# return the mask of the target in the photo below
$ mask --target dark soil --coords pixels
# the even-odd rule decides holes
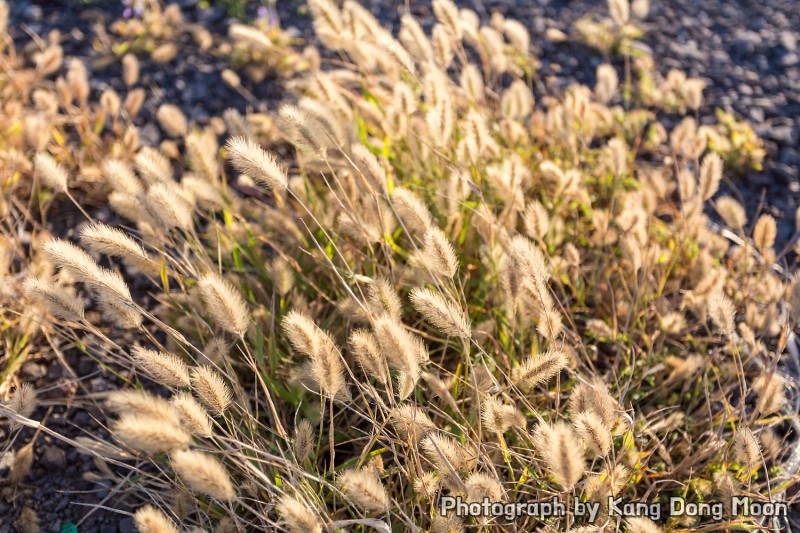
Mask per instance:
[[[795,0],[673,0],[653,1],[643,41],[650,48],[662,73],[676,67],[708,81],[700,120],[712,120],[717,106],[751,121],[769,149],[764,171],[731,177],[724,186],[744,202],[752,223],[759,209],[770,213],[779,220],[779,241],[787,244],[794,233],[794,213],[800,203],[800,48],[800,9]],[[37,511],[43,532],[58,532],[64,522],[77,522],[81,533],[133,532],[129,516],[101,508],[106,506],[124,510],[135,504],[113,494],[112,488],[85,481],[82,476],[95,469],[92,459],[41,433],[36,441],[34,466],[27,480],[17,487],[2,485],[5,473],[0,470],[0,533],[16,531],[13,524],[24,505]],[[168,65],[155,65],[143,56],[141,86],[148,88],[148,99],[137,121],[144,144],[157,144],[162,135],[152,118],[162,102],[178,103],[191,120],[202,123],[232,106],[244,112],[249,105],[241,95],[221,82],[220,72],[228,65],[212,53],[200,51],[187,39],[185,49]],[[554,44],[544,38],[545,31],[552,26],[572,35],[572,23],[588,12],[606,14],[605,2],[593,0],[460,0],[460,4],[474,9],[484,18],[496,10],[529,26],[536,54],[541,61],[541,90],[551,93],[574,81],[593,85],[596,66],[609,60],[601,54],[574,42]],[[62,31],[65,56],[83,58],[90,66],[93,90],[100,92],[110,85],[124,95],[119,66],[91,68],[97,54],[92,47],[94,24],[106,24],[122,15],[123,6],[118,1],[40,0],[12,0],[10,29],[18,45],[29,43],[28,31],[43,35],[55,28]],[[113,388],[112,375],[99,372],[94,361],[73,351],[64,354],[79,383],[58,362],[29,362],[23,378],[34,383],[41,392],[44,405],[37,412],[47,426],[72,438],[86,434],[104,436],[99,412],[87,402],[64,407],[65,400],[77,389],[79,397]],[[225,35],[230,20],[219,5],[201,11],[196,0],[178,0],[188,21],[201,23],[215,35]],[[278,0],[278,12],[283,28],[295,27],[300,37],[312,39],[310,20],[295,0]],[[253,84],[242,75],[243,84],[256,98],[257,111],[269,110],[282,96],[282,88],[274,78]],[[384,22],[395,27],[407,0],[364,0],[365,4]],[[412,1],[410,11],[429,26],[433,20],[428,1]],[[29,442],[34,432],[25,428],[17,438],[17,445]],[[253,13],[257,4],[253,1],[248,13]]]
[[[36,511],[42,532],[59,532],[63,524],[70,522],[77,523],[81,532],[116,532],[120,526],[122,515],[102,510],[98,506],[111,505],[123,511],[131,506],[124,496],[116,497],[112,482],[97,483],[84,480],[83,476],[90,472],[98,472],[91,456],[80,454],[76,449],[45,433],[40,433],[35,440],[33,466],[27,477],[16,486],[3,481],[9,472],[0,467],[0,533],[15,531],[15,520],[24,506]],[[57,361],[30,360],[23,365],[19,378],[36,386],[40,405],[34,417],[50,429],[73,439],[80,436],[109,438],[101,423],[103,418],[98,407],[90,400],[80,399],[71,405],[65,405],[67,398],[84,398],[88,394],[116,388],[117,384],[112,374],[99,369],[95,362],[73,350],[64,353],[68,369]],[[23,428],[15,437],[17,448],[30,442],[36,431],[30,428]]]

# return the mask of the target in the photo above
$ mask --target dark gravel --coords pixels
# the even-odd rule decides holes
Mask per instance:
[[[102,486],[82,478],[88,472],[98,472],[91,456],[80,454],[76,449],[45,433],[40,433],[35,440],[33,465],[29,474],[17,486],[6,482],[8,471],[0,466],[0,533],[17,531],[14,525],[20,511],[27,506],[37,513],[42,533],[58,533],[64,524],[70,522],[79,524],[79,532],[116,532],[118,524],[124,515],[95,508],[101,505],[109,505],[104,500],[110,496],[112,485]],[[99,421],[103,420],[100,410],[90,401],[83,400],[73,405],[64,405],[66,398],[104,391],[118,387],[114,376],[98,368],[96,363],[74,350],[65,352],[65,360],[74,376],[57,361],[32,360],[24,363],[19,378],[36,386],[40,405],[33,416],[51,430],[71,437],[88,436],[98,438],[110,438]],[[19,445],[28,444],[36,433],[32,428],[23,428],[15,438]],[[115,508],[124,511],[131,508],[131,502],[122,497],[113,499]]]
[[[643,42],[651,49],[662,74],[675,67],[707,80],[704,106],[700,112],[701,121],[713,120],[715,108],[720,107],[752,122],[769,149],[764,171],[734,177],[723,185],[746,204],[751,222],[759,209],[779,218],[779,241],[785,243],[794,232],[794,213],[800,201],[800,5],[794,0],[653,0]],[[33,472],[19,488],[0,485],[0,533],[15,531],[12,524],[24,505],[38,512],[43,532],[58,532],[63,522],[82,520],[80,533],[133,531],[131,520],[120,514],[91,507],[100,504],[109,492],[82,479],[83,474],[94,469],[91,459],[42,434],[37,440]],[[543,91],[555,91],[573,81],[593,85],[596,66],[610,59],[576,42],[554,44],[543,38],[546,30],[552,27],[571,34],[574,21],[587,13],[606,14],[605,2],[594,0],[460,0],[461,5],[475,9],[484,18],[496,10],[529,26],[535,51],[542,64],[540,75]],[[202,122],[232,106],[244,112],[248,104],[241,95],[221,82],[220,73],[227,66],[224,60],[190,45],[174,62],[158,66],[143,58],[141,85],[149,89],[149,98],[136,122],[141,126],[152,124],[155,110],[163,101],[180,105],[191,120]],[[30,42],[26,30],[43,35],[53,29],[61,29],[66,57],[97,58],[92,46],[94,24],[118,19],[123,9],[118,1],[40,0],[11,0],[11,31],[18,45]],[[60,406],[75,380],[51,366],[32,364],[29,378],[47,389],[44,395],[56,405],[45,419],[48,426],[73,438],[86,432],[96,435],[104,434],[92,408]],[[189,22],[200,22],[215,35],[225,35],[230,21],[219,5],[201,11],[196,0],[178,0]],[[89,392],[104,390],[110,387],[111,377],[99,374],[93,361],[67,353],[68,360]],[[300,36],[311,38],[311,25],[308,16],[299,12],[302,4],[294,0],[278,0],[278,11],[283,27],[296,27]],[[243,84],[257,98],[256,110],[267,110],[283,95],[281,85],[273,78],[254,85],[242,76]],[[99,92],[110,86],[124,94],[119,65],[91,68],[93,89]],[[363,0],[384,23],[396,26],[407,0]],[[428,25],[433,21],[428,1],[414,1],[410,11]],[[157,143],[161,133],[152,125],[141,129],[142,139]],[[124,510],[129,503],[115,498],[107,504]],[[34,432],[25,429],[17,442],[28,442]],[[253,13],[257,3],[252,1],[248,12]],[[44,415],[48,408],[42,408],[36,415]]]

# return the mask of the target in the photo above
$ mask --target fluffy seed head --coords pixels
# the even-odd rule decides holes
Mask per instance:
[[[208,178],[203,178],[193,175],[185,175],[181,181],[181,188],[185,195],[194,197],[198,205],[211,211],[215,210],[223,206],[225,203],[219,189],[213,183],[208,181]]]
[[[448,335],[465,339],[469,339],[471,335],[471,327],[467,318],[458,306],[446,300],[437,292],[431,289],[417,287],[412,290],[410,298],[415,308],[432,324],[441,331]]]
[[[143,88],[138,88],[130,91],[124,101],[123,105],[130,118],[135,118],[139,113],[143,105],[146,98],[146,94]]]
[[[524,219],[525,231],[530,238],[535,239],[542,240],[547,233],[550,227],[550,223],[549,216],[545,207],[539,201],[533,201],[528,206],[525,212]]]
[[[409,403],[405,403],[396,408],[391,412],[390,421],[392,426],[395,430],[400,438],[406,441],[420,442],[424,435],[437,429],[435,425],[424,411],[415,405]]]
[[[332,343],[322,343],[319,349],[314,355],[308,363],[307,368],[310,376],[324,395],[330,398],[340,397],[344,398],[348,396],[341,353],[337,347]]]
[[[101,223],[95,223],[83,228],[80,239],[83,245],[95,253],[121,258],[131,265],[145,272],[152,273],[160,270],[155,260],[150,257],[141,245],[128,235],[120,230]]]
[[[215,370],[207,366],[199,366],[192,369],[191,374],[191,382],[193,388],[203,404],[214,414],[221,417],[230,404],[232,396],[230,389],[222,376]]]
[[[376,337],[382,353],[391,368],[402,371],[410,376],[419,376],[420,357],[419,347],[413,334],[407,331],[401,323],[387,316],[376,319],[374,327]]]
[[[249,137],[232,137],[227,144],[227,148],[231,155],[233,165],[241,172],[266,185],[271,188],[279,190],[287,189],[288,181],[286,171],[277,161],[274,155],[265,151]]]
[[[137,346],[132,351],[133,358],[150,377],[157,382],[165,386],[174,388],[187,387],[190,385],[189,371],[185,363],[178,357],[174,354],[145,349],[141,347]]]
[[[367,293],[367,302],[371,312],[377,316],[385,314],[399,321],[402,314],[402,304],[391,282],[383,277],[379,277],[371,281],[369,285]]]
[[[173,178],[172,166],[168,158],[158,150],[147,146],[140,149],[134,159],[134,163],[137,170],[144,180],[149,184],[161,182],[171,182]]]
[[[182,111],[176,106],[172,104],[163,104],[157,109],[156,117],[160,125],[169,136],[177,138],[182,138],[186,136],[188,132],[188,121]]]
[[[233,108],[228,108],[223,113],[223,119],[227,131],[232,135],[248,138],[252,135],[250,129],[248,122],[244,116],[237,110]]]
[[[159,510],[151,505],[147,505],[137,510],[134,516],[134,523],[137,529],[141,533],[179,533],[179,531],[171,520]]]
[[[41,529],[40,520],[36,512],[31,508],[26,505],[22,507],[15,523],[18,533],[40,533]],[[2,18],[0,18],[0,27],[2,27]],[[0,5],[0,10],[3,8]]]
[[[376,41],[378,47],[391,61],[393,65],[413,75],[415,72],[415,66],[412,57],[400,42],[399,42],[388,34],[381,34]]]
[[[731,301],[721,290],[717,290],[709,296],[708,305],[708,309],[709,315],[719,331],[727,336],[731,336],[734,332],[735,308]]]
[[[522,236],[518,235],[512,239],[510,247],[509,253],[522,278],[524,283],[528,283],[537,287],[537,290],[543,290],[545,284],[549,278],[549,274],[543,253],[533,242]]]
[[[739,229],[743,228],[747,223],[747,218],[745,210],[739,202],[732,198],[727,196],[719,197],[714,204],[717,212],[722,218],[725,223],[732,228]]]
[[[612,98],[618,87],[618,77],[616,71],[612,65],[608,64],[602,64],[597,67],[596,74],[597,81],[595,88],[595,95],[598,101],[603,104],[607,104]]]
[[[49,154],[45,152],[38,152],[34,158],[35,169],[37,173],[46,185],[59,192],[66,192],[68,185],[68,171]]]
[[[148,392],[137,390],[117,390],[108,394],[105,403],[106,408],[111,412],[120,415],[136,414],[154,418],[163,418],[172,423],[177,424],[178,420],[177,415],[171,407],[168,401],[160,397],[154,395]]]
[[[439,433],[429,433],[420,444],[420,448],[428,459],[435,465],[441,475],[446,475],[450,470],[461,471],[466,471],[470,465],[474,463],[474,459],[466,448],[452,437]]]
[[[288,294],[294,286],[295,281],[293,268],[286,260],[279,256],[270,262],[267,268],[275,290],[280,295],[284,296]]]
[[[575,429],[582,438],[589,448],[601,457],[606,455],[611,451],[612,443],[611,432],[600,417],[593,413],[589,412],[585,412],[578,415],[574,421]]]
[[[237,44],[255,51],[269,51],[274,45],[267,35],[259,29],[242,24],[235,23],[230,25],[229,30],[229,35]]]
[[[642,19],[646,18],[649,12],[649,0],[632,0],[631,5],[631,10],[636,17]]]
[[[101,169],[111,187],[116,191],[136,196],[144,191],[139,180],[133,172],[128,164],[118,159],[106,159],[101,164]]]
[[[390,504],[390,500],[385,488],[381,482],[370,469],[352,469],[341,472],[337,478],[337,485],[353,503],[367,511],[386,512]]]
[[[447,517],[438,514],[432,519],[431,526],[431,533],[464,533],[465,529],[462,519],[458,517],[454,514],[450,513]]]
[[[432,31],[432,41],[435,58],[439,66],[445,69],[449,67],[453,59],[454,55],[452,40],[449,30],[443,24],[436,24]]]
[[[201,296],[216,324],[227,331],[241,337],[247,330],[250,318],[246,302],[241,294],[231,282],[214,273],[209,273],[201,278],[198,283]]]
[[[628,533],[662,533],[663,529],[650,519],[645,517],[632,517],[625,520],[627,527]]]
[[[425,501],[432,501],[435,497],[441,485],[441,480],[434,472],[425,472],[414,480],[414,491],[418,496],[420,498]]]
[[[322,342],[322,332],[316,325],[311,318],[299,311],[291,310],[284,318],[282,322],[282,327],[286,335],[294,349],[310,357],[318,351],[318,347]]]
[[[425,233],[422,255],[424,261],[426,265],[434,274],[453,278],[458,270],[458,258],[452,245],[444,233],[437,227],[433,226]]]
[[[309,0],[309,9],[312,15],[315,33],[325,46],[334,50],[341,48],[345,31],[345,28],[341,12],[331,0]]]
[[[114,421],[111,425],[112,434],[128,447],[132,449],[151,456],[187,447],[191,442],[191,436],[180,428],[178,424],[168,418],[129,413],[124,415],[118,420]]]
[[[406,14],[401,17],[401,28],[398,37],[407,50],[417,59],[423,62],[429,62],[433,60],[433,52],[431,44],[418,21],[412,15]]]
[[[562,370],[567,367],[569,361],[565,353],[556,349],[552,349],[527,359],[521,364],[513,369],[512,374],[512,380],[518,385],[523,383],[532,386],[548,381]]]
[[[477,103],[481,103],[485,96],[485,86],[482,73],[478,67],[472,64],[469,64],[463,68],[459,79],[460,87],[465,91],[469,98],[473,100]]]
[[[505,491],[499,481],[494,477],[488,474],[479,472],[475,472],[468,477],[465,481],[467,492],[467,501],[472,502],[482,502],[485,498],[492,502],[500,502],[506,499]]]
[[[456,40],[461,40],[463,35],[458,8],[451,0],[433,0],[432,5],[436,19],[448,29]]]
[[[11,471],[9,475],[9,479],[12,484],[18,484],[27,477],[31,470],[34,456],[33,451],[33,443],[30,443],[18,449],[14,455],[11,464]]]
[[[8,405],[9,409],[22,417],[29,418],[33,413],[37,405],[37,396],[35,388],[29,383],[24,383],[17,388],[12,399]],[[10,428],[12,431],[21,426],[17,421],[11,421]]]
[[[84,62],[76,58],[72,58],[69,63],[66,79],[69,89],[73,97],[77,100],[80,105],[84,105],[87,101],[90,93],[90,88],[88,80],[88,72]]]
[[[426,233],[432,224],[432,217],[428,209],[418,197],[408,190],[403,188],[398,187],[393,190],[391,197],[391,203],[405,227],[412,233]]]
[[[281,518],[286,522],[286,526],[290,533],[322,533],[322,524],[319,518],[302,500],[295,496],[286,494],[281,497],[276,506],[277,511]]]
[[[351,332],[349,343],[354,356],[361,366],[366,374],[374,378],[379,382],[383,384],[387,384],[390,378],[386,361],[375,338],[369,331],[358,329]]]
[[[519,21],[511,19],[505,19],[502,25],[502,29],[508,40],[509,40],[516,50],[524,54],[528,54],[530,46],[530,35],[526,27]]]
[[[785,394],[786,382],[785,378],[775,373],[770,374],[762,374],[755,379],[752,386],[758,397],[756,405],[760,413],[764,416],[776,413],[781,410],[786,403],[786,398]]]
[[[65,271],[74,278],[89,285],[94,291],[118,298],[122,302],[132,302],[128,287],[116,273],[100,268],[85,251],[66,241],[58,239],[50,239],[43,244],[42,250],[51,262]]]
[[[712,152],[705,156],[701,165],[699,185],[699,194],[703,200],[708,200],[717,192],[722,177],[723,165],[721,157],[716,153]]]
[[[39,278],[27,278],[23,284],[23,290],[28,298],[48,312],[64,320],[76,321],[80,321],[84,319],[84,308],[83,303],[72,288],[61,286]]]
[[[184,392],[179,392],[172,397],[170,402],[174,408],[182,426],[192,434],[198,437],[206,438],[211,436],[213,432],[212,423],[207,412],[203,407],[190,393]]]
[[[133,307],[132,303],[104,289],[97,296],[97,303],[102,312],[105,319],[124,329],[134,329],[139,327],[142,322],[142,316],[137,309]],[[121,280],[117,275],[113,278]]]
[[[775,220],[770,214],[765,214],[760,216],[756,223],[753,233],[753,240],[759,251],[763,254],[774,245],[777,233],[777,229]]]
[[[351,145],[351,157],[356,167],[377,193],[384,193],[386,189],[387,177],[385,171],[374,154],[365,146],[359,143]]]
[[[514,120],[520,120],[527,116],[532,112],[534,104],[534,96],[527,84],[521,80],[515,80],[504,92],[501,101],[501,107],[504,117]]]
[[[326,396],[333,398],[347,393],[341,352],[329,334],[322,330],[308,317],[302,313],[293,310],[287,314],[282,323],[284,331],[295,349],[311,358],[306,368],[312,379]]]
[[[279,110],[278,121],[280,128],[287,138],[300,149],[314,153],[321,158],[325,158],[327,150],[331,146],[332,140],[336,138],[335,133],[321,121],[297,106],[285,103]]]
[[[749,469],[753,469],[761,463],[761,451],[757,440],[750,428],[744,427],[739,427],[736,431],[733,439],[734,453],[737,461],[746,465]]]
[[[123,75],[123,82],[129,87],[137,83],[139,79],[140,69],[139,62],[134,53],[127,53],[122,57]]]
[[[175,229],[188,230],[193,225],[192,214],[192,206],[182,197],[177,193],[175,184],[168,185],[165,183],[154,183],[148,190],[145,197],[145,208],[150,217],[166,229]]]
[[[618,25],[622,25],[628,22],[629,16],[629,7],[628,0],[608,0],[608,6],[612,20]]]
[[[174,59],[178,53],[178,49],[176,45],[170,42],[158,46],[151,54],[151,57],[154,62],[158,64],[163,64],[168,63]]]
[[[170,457],[172,466],[180,479],[192,490],[205,494],[222,501],[230,501],[236,497],[236,493],[229,475],[224,466],[211,455],[195,450],[180,450],[172,453]]]
[[[311,454],[315,444],[315,431],[311,424],[307,419],[303,419],[298,424],[295,430],[293,448],[298,461],[302,464]]]
[[[576,419],[581,413],[588,412],[593,414],[600,418],[606,427],[613,428],[618,416],[619,407],[618,402],[609,394],[605,385],[602,381],[598,380],[591,384],[581,383],[571,392],[568,408],[571,415]]]
[[[504,433],[512,427],[525,428],[525,417],[515,406],[506,404],[494,397],[487,397],[482,403],[481,408],[482,420],[487,429],[500,434]]]
[[[585,463],[583,447],[578,437],[573,430],[571,426],[563,422],[559,422],[551,426],[545,425],[538,426],[534,433],[535,445],[548,467],[555,480],[563,489],[568,491],[572,489],[585,472]]]

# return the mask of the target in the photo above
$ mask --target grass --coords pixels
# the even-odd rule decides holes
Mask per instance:
[[[204,125],[188,123],[179,108],[162,106],[156,118],[165,136],[159,147],[141,147],[133,122],[142,104],[136,57],[154,53],[190,30],[172,6],[167,30],[144,24],[125,50],[127,94],[94,94],[84,68],[61,65],[59,44],[42,42],[37,69],[6,38],[0,87],[8,101],[0,126],[3,166],[5,267],[3,393],[12,402],[0,408],[14,420],[35,424],[17,399],[19,365],[25,358],[77,347],[119,375],[125,386],[103,399],[111,439],[85,438],[73,444],[97,457],[100,472],[143,500],[134,518],[141,533],[181,530],[318,531],[345,528],[388,531],[547,530],[710,531],[764,527],[761,516],[616,518],[607,506],[608,495],[643,503],[730,501],[734,495],[781,500],[796,478],[790,467],[791,385],[777,363],[795,347],[792,333],[800,303],[794,261],[775,249],[776,220],[751,214],[717,188],[732,164],[761,149],[735,122],[698,126],[703,85],[680,74],[639,76],[602,65],[595,88],[574,85],[540,103],[531,92],[536,66],[525,27],[496,15],[489,26],[445,0],[434,1],[437,24],[428,35],[406,16],[396,37],[357,3],[308,2],[317,38],[328,51],[302,50],[278,28],[239,28],[230,42],[204,42],[233,61],[226,82],[239,87],[238,70],[279,71],[291,93],[269,118],[230,111]],[[592,524],[583,516],[497,518],[440,516],[439,499],[446,494],[474,501],[525,502],[550,498],[599,504],[600,518]],[[63,206],[63,197],[85,208],[81,242],[54,241],[46,214]],[[604,31],[619,32],[632,21],[625,6],[614,5]],[[110,226],[88,226],[93,206],[108,204],[115,215]],[[660,123],[666,112],[686,115],[670,132]],[[132,39],[125,22],[116,24],[116,44]],[[68,175],[62,175],[37,154],[49,153]],[[726,223],[721,232],[708,222],[712,214]],[[24,462],[14,476],[25,482]]]

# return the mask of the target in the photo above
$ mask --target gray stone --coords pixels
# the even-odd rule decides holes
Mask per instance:
[[[43,377],[47,374],[47,368],[45,365],[29,361],[23,364],[21,371],[24,378],[28,380],[34,381]]]
[[[118,529],[119,533],[137,533],[137,529],[135,527],[132,517],[126,517],[119,522]]]
[[[42,9],[39,5],[31,4],[25,8],[24,15],[25,17],[29,18],[34,21],[41,21],[43,13]]]
[[[734,54],[741,56],[745,56],[753,54],[758,46],[761,44],[762,40],[761,36],[757,33],[752,31],[742,31],[737,34],[732,47]]]
[[[40,465],[48,470],[62,470],[66,464],[66,455],[63,449],[56,446],[50,445],[45,448],[39,461]]]
[[[790,52],[795,52],[797,49],[797,37],[793,32],[789,31],[782,31],[779,38],[781,45],[785,48]]]
[[[800,61],[800,54],[793,52],[787,54],[781,58],[780,62],[782,66],[787,67],[791,67],[797,65]]]
[[[797,178],[797,169],[781,163],[774,162],[769,166],[772,171],[781,182],[785,184],[789,183]]]
[[[792,126],[784,125],[771,127],[768,131],[767,136],[771,139],[779,143],[788,145],[793,143],[793,132],[794,128]]]
[[[778,161],[786,165],[792,166],[796,166],[800,167],[800,153],[795,149],[786,147],[781,149],[778,156]]]
[[[764,110],[759,107],[751,107],[748,113],[751,120],[756,123],[760,123],[764,121],[765,117]]]

